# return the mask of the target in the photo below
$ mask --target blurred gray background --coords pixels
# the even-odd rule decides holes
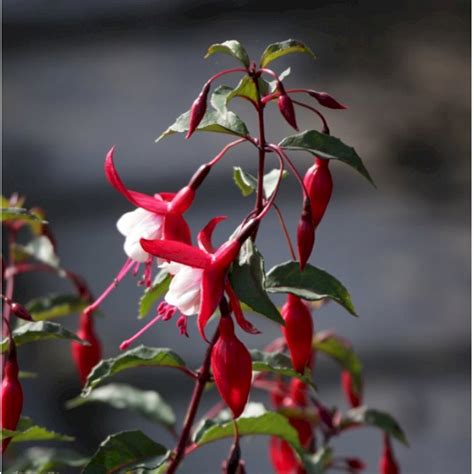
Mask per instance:
[[[395,447],[404,474],[468,473],[470,462],[470,246],[470,2],[445,0],[384,2],[372,1],[196,1],[186,0],[93,2],[4,0],[3,11],[3,194],[18,191],[27,195],[29,204],[44,207],[58,239],[62,263],[85,276],[96,294],[110,282],[124,260],[121,237],[114,227],[118,217],[132,207],[106,183],[103,174],[104,155],[112,144],[117,144],[116,164],[128,185],[149,192],[179,189],[200,163],[215,155],[228,139],[215,134],[196,134],[190,142],[176,135],[156,145],[153,140],[191,104],[203,83],[212,73],[235,64],[230,57],[217,55],[206,61],[202,58],[209,44],[235,38],[241,41],[256,59],[266,44],[292,37],[305,41],[318,54],[316,63],[304,55],[288,56],[273,64],[277,71],[293,67],[288,83],[328,91],[350,107],[347,111],[327,111],[333,134],[357,148],[379,187],[376,191],[344,164],[333,164],[334,196],[320,229],[313,262],[339,277],[349,289],[361,318],[351,318],[332,303],[315,314],[316,328],[332,328],[353,341],[365,364],[366,404],[392,412],[406,429],[412,448]],[[78,437],[77,447],[88,455],[111,432],[138,427],[169,447],[174,442],[162,429],[133,415],[96,405],[65,411],[62,404],[80,391],[66,342],[25,345],[20,352],[22,369],[41,373],[39,378],[25,380],[25,412],[37,422]],[[223,239],[253,204],[241,198],[230,177],[234,164],[255,171],[255,151],[245,146],[231,154],[211,173],[188,218],[195,232],[213,215],[228,214],[230,218],[218,234]],[[142,326],[136,319],[136,301],[142,291],[131,277],[107,301],[97,327],[108,357],[118,353],[118,344]],[[114,380],[159,390],[181,416],[190,394],[191,384],[173,371],[147,369],[123,374]],[[172,322],[159,324],[142,339],[143,344],[174,347],[190,365],[197,365],[205,347],[192,327],[190,340],[181,339]],[[367,473],[376,473],[381,436],[370,428],[339,439],[336,443],[340,455],[359,455],[368,462]],[[182,473],[215,473],[230,443],[220,442],[196,452],[181,468]],[[267,268],[289,257],[273,215],[263,226],[258,242],[266,257]],[[321,357],[315,374],[323,400],[340,405],[338,367]],[[21,301],[49,292],[68,289],[65,283],[44,276],[18,280],[16,298]],[[270,473],[266,451],[267,439],[244,440],[242,449],[250,473]],[[278,200],[293,229],[301,200],[296,184],[289,178]],[[258,348],[280,333],[278,328],[257,316],[252,319],[265,335],[242,338]],[[273,106],[268,107],[269,140],[278,140],[291,132]],[[301,129],[319,127],[312,116],[300,111],[298,117]],[[255,127],[249,106],[235,102],[234,110]],[[307,155],[293,155],[303,171],[311,162]],[[74,329],[75,316],[62,322]],[[212,393],[203,406],[216,399]]]

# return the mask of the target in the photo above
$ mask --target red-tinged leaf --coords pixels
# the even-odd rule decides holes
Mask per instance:
[[[229,282],[226,282],[226,292],[229,297],[231,308],[236,318],[238,325],[246,332],[253,334],[259,334],[262,332],[256,328],[251,322],[246,319],[242,310],[240,302],[237,297],[232,287]]]
[[[170,240],[153,240],[141,239],[140,242],[143,248],[146,252],[158,257],[171,261],[197,268],[205,269],[208,268],[212,261],[212,258],[205,252],[193,246],[182,242]]]
[[[227,216],[219,216],[210,220],[206,226],[200,231],[197,237],[199,247],[203,250],[209,253],[214,253],[216,249],[215,248],[212,243],[212,236],[215,229],[218,224],[227,218]]]
[[[224,292],[225,271],[224,270],[211,267],[203,272],[201,284],[201,302],[197,322],[199,331],[203,339],[207,340],[204,329],[207,323],[217,308]]]
[[[188,244],[192,244],[191,235],[189,227],[185,219],[179,214],[167,214],[164,219],[164,239],[169,240],[179,241]]]
[[[136,206],[158,214],[166,214],[168,207],[167,203],[159,200],[154,197],[135,191],[128,189],[121,179],[116,170],[113,159],[113,154],[116,147],[112,147],[106,157],[104,168],[106,176],[111,185],[129,201]]]

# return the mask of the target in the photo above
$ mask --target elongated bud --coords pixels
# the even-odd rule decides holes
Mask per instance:
[[[296,121],[294,106],[292,101],[290,97],[285,93],[287,92],[282,92],[278,99],[278,106],[281,113],[285,119],[294,129],[298,131],[298,127]]]
[[[211,359],[211,367],[217,388],[221,396],[232,412],[234,418],[238,418],[245,408],[248,398],[250,389],[252,374],[252,363],[250,353],[242,342],[235,336],[233,323],[231,318],[227,316],[221,318],[219,326],[219,337],[212,350]]]
[[[101,359],[102,353],[100,341],[96,336],[94,331],[92,315],[85,312],[80,315],[79,329],[76,336],[90,343],[88,346],[74,342],[71,344],[72,356],[75,364],[82,384],[85,384],[88,376],[94,366],[98,364]]]
[[[30,314],[26,308],[22,305],[18,303],[15,302],[11,304],[11,310],[14,315],[19,318],[28,321],[33,321],[33,320]]]
[[[195,100],[192,105],[190,114],[189,129],[185,139],[189,139],[199,125],[201,121],[205,114],[207,107],[207,99],[210,88],[210,83],[206,83],[196,99]]]
[[[299,461],[290,444],[280,438],[272,437],[270,441],[270,448],[269,450],[270,460],[276,474],[303,474],[306,472]]]
[[[329,160],[316,158],[314,165],[309,168],[304,177],[304,185],[307,191],[310,201],[313,226],[316,228],[322,219],[327,208],[332,193],[333,185],[332,177],[329,168]]]
[[[379,467],[379,474],[399,474],[399,468],[397,463],[394,457],[389,436],[384,433],[383,438],[383,447],[382,456],[380,460]]]
[[[347,400],[349,405],[354,408],[360,406],[362,403],[362,394],[356,392],[350,372],[345,369],[341,374],[341,386],[344,394]]]
[[[319,102],[319,104],[325,107],[333,109],[347,109],[347,107],[336,100],[330,95],[327,92],[308,91],[309,94]]]
[[[313,250],[315,238],[315,229],[312,220],[311,207],[307,198],[305,200],[297,229],[297,242],[300,266],[300,269],[303,270]]]
[[[310,359],[312,348],[313,327],[312,316],[307,306],[295,295],[289,294],[287,301],[282,309],[282,316],[286,324],[282,328],[282,332],[286,340],[289,350],[293,366],[296,371],[303,373]]]
[[[13,345],[5,364],[4,375],[2,383],[1,394],[2,413],[1,416],[1,428],[13,431],[16,429],[21,413],[23,405],[23,391],[18,377],[19,371],[16,355],[16,351]],[[7,438],[2,440],[2,453],[6,450],[12,438]]]

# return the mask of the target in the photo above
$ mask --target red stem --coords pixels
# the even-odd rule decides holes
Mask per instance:
[[[198,372],[198,376],[195,384],[194,389],[185,419],[183,424],[183,428],[178,442],[174,457],[168,467],[167,474],[171,474],[175,473],[185,454],[186,449],[190,433],[201,399],[205,386],[210,379],[210,368],[211,356],[213,347],[217,341],[219,334],[219,330],[217,329],[207,349],[205,357],[202,365]]]
[[[291,240],[285,221],[280,209],[279,208],[275,203],[273,203],[273,207],[277,215],[283,231],[286,240],[289,248],[290,254],[293,260],[297,260],[296,256]]]

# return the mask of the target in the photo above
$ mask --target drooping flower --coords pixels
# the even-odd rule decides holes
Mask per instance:
[[[223,218],[219,217],[211,220],[201,232],[198,239],[201,249],[182,242],[167,240],[153,240],[141,239],[141,244],[144,250],[152,255],[169,261],[183,264],[193,268],[203,270],[200,285],[201,294],[198,317],[198,327],[201,335],[205,340],[204,328],[209,319],[217,308],[224,292],[227,273],[232,262],[236,258],[243,243],[249,236],[255,227],[257,220],[249,221],[234,238],[227,241],[215,250],[210,243],[212,234],[216,225]]]
[[[238,418],[243,411],[247,402],[251,385],[252,373],[252,363],[251,356],[248,350],[245,346],[235,335],[233,322],[229,315],[221,317],[219,325],[219,336],[215,344],[212,349],[211,360],[211,366],[216,386],[221,396],[232,412],[235,419]]]
[[[294,295],[288,294],[287,301],[282,309],[282,314],[285,324],[281,329],[287,343],[294,369],[302,374],[310,360],[312,351],[313,323],[311,313],[306,304],[301,299]]]
[[[72,356],[82,384],[84,385],[93,367],[100,362],[102,355],[102,350],[100,342],[94,331],[93,318],[92,314],[87,312],[83,312],[80,317],[79,324],[79,328],[76,335],[81,339],[87,341],[90,345],[83,345],[76,342],[72,342],[71,345]]]
[[[10,341],[11,346],[5,363],[3,380],[1,390],[1,403],[2,407],[1,422],[1,428],[13,431],[16,429],[18,422],[20,418],[23,405],[23,392],[21,384],[19,380],[19,369],[16,354],[16,350],[13,341]],[[4,438],[2,442],[2,453],[6,450],[12,438]]]

